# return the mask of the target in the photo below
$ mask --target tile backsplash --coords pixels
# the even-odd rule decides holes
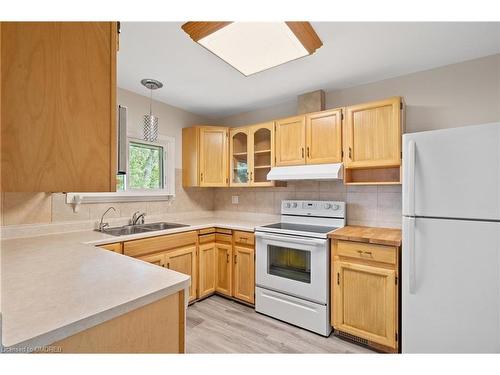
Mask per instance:
[[[195,213],[216,211],[238,213],[280,214],[280,200],[289,199],[337,200],[347,202],[347,223],[353,225],[360,225],[390,227],[401,227],[401,186],[346,186],[340,181],[300,181],[288,182],[286,187],[255,188],[182,188],[182,169],[176,169],[176,197],[170,201],[83,204],[75,214],[71,205],[66,204],[64,193],[2,193],[2,225],[33,224],[40,224],[98,220],[104,211],[111,205],[118,209],[116,214],[110,213],[109,217],[131,217],[134,211],[145,211],[147,215],[158,215],[191,212]],[[232,196],[238,196],[238,204],[232,204]]]
[[[146,215],[157,215],[175,213],[209,211],[214,211],[214,189],[196,188],[182,188],[182,169],[176,169],[176,184],[175,188],[176,196],[170,201],[133,202],[111,203],[102,203],[82,204],[76,213],[71,205],[66,204],[66,196],[62,193],[2,193],[2,225],[33,224],[40,224],[94,220],[98,220],[106,209],[111,206],[116,207],[117,213],[110,213],[108,217],[131,217],[135,211],[146,212]]]
[[[215,211],[232,211],[279,214],[281,200],[290,199],[329,200],[345,201],[347,205],[347,223],[351,225],[359,225],[401,228],[402,202],[402,192],[401,185],[371,186],[346,186],[340,181],[296,181],[288,182],[286,187],[260,188],[215,188]],[[239,204],[232,204],[231,196],[239,196]]]

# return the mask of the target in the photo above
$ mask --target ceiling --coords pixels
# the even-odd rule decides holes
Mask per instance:
[[[489,55],[500,53],[500,23],[359,23],[311,22],[323,43],[322,47],[314,54],[256,74],[246,77],[189,38],[181,29],[182,22],[123,22],[121,29],[118,63],[118,86],[143,95],[150,94],[139,82],[144,78],[154,78],[164,82],[164,87],[153,94],[156,99],[206,117],[214,119],[269,106],[293,99],[299,94],[318,89],[331,90],[345,88]]]

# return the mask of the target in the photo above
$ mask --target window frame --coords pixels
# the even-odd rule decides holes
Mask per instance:
[[[168,144],[163,140],[159,139],[159,142],[151,142],[135,138],[129,137],[127,139],[126,168],[125,183],[125,189],[122,191],[130,191],[139,193],[143,193],[147,194],[153,192],[161,192],[168,189],[167,184],[167,176],[168,174],[167,170],[168,151]],[[139,189],[131,188],[129,184],[130,180],[130,169],[129,171],[130,163],[130,148],[131,144],[137,144],[156,147],[160,147],[162,149],[163,155],[160,168],[161,168],[161,175],[163,188],[159,189]]]
[[[169,200],[175,196],[175,138],[159,135],[157,142],[149,142],[142,139],[135,134],[127,134],[126,161],[126,175],[129,175],[129,151],[130,143],[139,143],[162,147],[163,149],[163,189],[130,189],[128,185],[128,178],[125,178],[125,185],[126,189],[121,191],[111,192],[87,193],[89,192],[69,193],[66,194],[66,203],[74,205],[75,213],[78,209],[79,204],[84,203],[119,202],[158,201]]]

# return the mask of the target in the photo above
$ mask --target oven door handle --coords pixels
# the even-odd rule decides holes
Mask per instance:
[[[307,238],[292,236],[269,235],[258,232],[255,232],[256,237],[261,238],[265,240],[277,240],[289,242],[295,244],[315,245],[319,246],[324,245],[328,242],[328,239],[319,239]]]

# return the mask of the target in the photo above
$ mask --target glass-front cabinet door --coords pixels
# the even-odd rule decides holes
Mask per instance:
[[[250,181],[249,176],[249,145],[248,128],[242,128],[240,129],[233,129],[230,133],[230,137],[231,173],[231,177],[230,186],[248,186]]]
[[[250,129],[249,135],[251,139],[251,148],[252,160],[250,172],[250,184],[254,186],[274,186],[274,181],[267,181],[267,175],[274,164],[274,122],[269,122],[252,126]]]
[[[274,186],[274,181],[267,181],[267,175],[274,165],[274,122],[266,123],[239,128],[235,128],[230,131],[230,138],[231,174],[230,186]]]

